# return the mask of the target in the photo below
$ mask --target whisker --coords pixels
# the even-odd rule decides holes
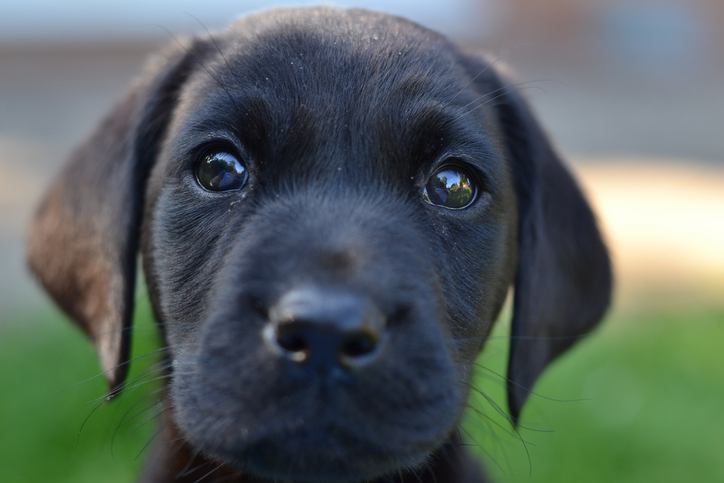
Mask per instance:
[[[103,400],[108,401],[115,397],[123,391],[128,391],[140,386],[157,380],[161,380],[170,376],[169,374],[168,374],[145,381],[143,379],[164,371],[171,367],[171,363],[167,362],[152,365],[131,380],[125,382],[120,386],[113,389],[102,396],[87,402],[90,404]],[[143,381],[138,384],[134,384],[139,381]]]
[[[155,394],[151,393],[141,398],[128,408],[124,413],[119,423],[114,431],[113,435],[111,439],[111,456],[113,456],[114,446],[117,436],[121,428],[129,424],[134,420],[147,411],[158,404],[160,400],[156,399],[152,404],[146,406],[146,407],[128,419],[126,420],[127,416],[140,404]]]
[[[590,398],[568,399],[559,399],[545,396],[532,390],[527,387],[520,384],[506,377],[479,363],[475,362],[473,365],[488,372],[494,375],[508,383],[512,384],[526,391],[530,394],[538,397],[543,399],[555,402],[568,403],[590,401]]]
[[[515,49],[511,48],[502,54],[497,57],[491,62],[490,62],[475,76],[450,100],[450,104],[460,95],[471,85],[483,74],[493,67],[497,63],[505,57],[506,57]]]
[[[164,375],[140,382],[136,384],[130,385],[123,389],[129,391],[140,387],[146,385],[150,384],[154,382],[169,379],[173,376],[170,374],[164,374]]]
[[[482,103],[464,112],[455,119],[455,121],[459,120],[477,110],[490,104],[496,100],[504,97],[511,92],[515,92],[524,90],[529,89],[536,89],[545,92],[541,87],[537,86],[525,86],[512,88],[507,87],[499,89],[497,89],[475,101],[476,102],[487,96],[491,94],[499,91],[505,89],[502,93],[491,98],[487,99]]]
[[[495,457],[487,450],[481,445],[476,443],[475,448],[481,452],[499,469],[502,474],[507,474],[505,470]],[[512,466],[505,452],[502,452],[510,472],[512,472]],[[459,427],[458,430],[465,431],[470,439],[475,439],[470,432],[464,428]],[[491,431],[491,436],[495,437],[497,443],[500,445],[502,444],[499,437]]]
[[[498,404],[482,391],[471,385],[471,389],[472,389],[482,396],[497,413],[510,423],[516,439],[520,441],[525,451],[528,462],[529,470],[529,474],[532,474],[532,461],[528,447],[528,445],[533,445],[532,443],[525,440],[520,433],[520,429],[524,429],[537,432],[549,432],[526,427],[516,424]],[[495,422],[496,426],[499,423]]]
[[[509,436],[519,439],[521,434],[515,434],[501,424],[490,416],[478,408],[469,404],[468,407],[479,416],[485,418],[487,425],[491,432],[491,436],[494,433],[493,426],[504,432]],[[520,428],[532,431],[543,432],[551,432],[549,431],[542,431],[529,428],[523,426],[519,426]],[[490,400],[486,401],[492,405],[495,409],[496,404]],[[501,414],[509,423],[510,421],[506,415]]]
[[[207,73],[226,93],[232,105],[233,105],[237,112],[241,112],[241,110],[235,99],[229,91],[226,85],[222,83],[220,79],[212,73],[210,69],[206,65],[198,56],[190,51],[171,31],[160,25],[156,24],[156,26],[166,31],[182,49],[202,67]]]
[[[176,463],[180,457],[182,450],[188,445],[184,437],[179,437],[172,440],[168,441],[169,446],[170,445],[177,442],[181,442],[181,444],[175,449],[173,457],[169,466],[169,473],[171,468],[175,467]]]
[[[197,17],[189,12],[184,12],[188,15],[197,21],[205,31],[211,40],[224,62],[229,72],[232,74],[236,81],[240,83],[240,80],[237,75],[236,71],[232,68],[223,52],[214,37],[203,22]]]
[[[103,331],[96,333],[89,338],[94,338],[100,336],[126,332],[143,330],[153,328],[160,328],[169,324],[158,322],[146,324],[133,324],[127,327],[123,327],[115,329]]]
[[[164,408],[159,411],[153,416],[147,419],[140,424],[135,428],[131,434],[134,435],[138,430],[139,429],[157,418],[165,413],[171,409],[169,408]],[[149,407],[149,408],[154,406],[156,405],[154,405]],[[159,402],[161,401],[156,401]]]
[[[424,483],[423,481],[419,475],[416,469],[411,469],[412,474],[413,474],[419,483]]]
[[[146,358],[157,354],[166,350],[168,347],[163,347],[158,349],[157,349],[136,357],[123,362],[109,369],[84,380],[67,387],[57,393],[56,395],[60,395],[69,390],[99,378],[103,377],[107,374],[121,367],[125,366],[129,364]],[[112,391],[105,396],[109,396],[114,391]]]
[[[190,457],[187,463],[183,469],[176,476],[176,478],[181,478],[189,475],[198,469],[208,464],[207,462],[194,466],[194,462],[199,456],[201,452],[199,449],[193,449],[189,453]]]
[[[79,445],[81,434],[86,424],[90,418],[103,404],[102,402],[95,407],[94,407],[86,417],[81,425],[78,432],[77,442]]]
[[[221,467],[222,466],[218,465],[210,471],[205,474],[200,478],[194,481],[196,482],[193,483],[200,483],[205,479],[211,475],[215,472],[219,470]]]
[[[451,344],[473,342],[480,342],[494,340],[505,340],[528,341],[557,341],[576,340],[585,338],[593,334],[593,332],[583,333],[583,334],[567,336],[517,336],[507,335],[487,336],[464,338],[449,339],[446,342]]]
[[[138,460],[141,456],[147,449],[154,440],[164,431],[164,427],[159,427],[148,440],[137,454],[134,459],[134,460]]]

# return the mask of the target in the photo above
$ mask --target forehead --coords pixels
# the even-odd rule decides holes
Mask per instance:
[[[272,15],[253,16],[245,18],[230,27],[221,39],[226,45],[222,48],[225,59],[240,61],[242,70],[249,69],[249,81],[263,81],[269,75],[285,75],[285,79],[275,79],[273,81],[314,79],[326,87],[354,88],[367,83],[386,82],[397,83],[411,76],[418,79],[433,78],[430,74],[436,72],[443,74],[458,66],[454,55],[455,47],[442,36],[403,19],[364,11],[318,8],[281,10]],[[303,86],[314,89],[314,85]]]
[[[300,11],[301,19],[292,11],[281,12],[279,16],[244,19],[212,42],[206,57],[182,96],[183,125],[179,126],[186,139],[209,137],[215,131],[238,138],[256,158],[272,158],[289,169],[284,160],[294,158],[296,165],[308,154],[318,163],[345,163],[350,157],[396,165],[395,160],[430,158],[446,150],[488,150],[491,144],[485,134],[494,130],[485,109],[470,109],[479,94],[469,87],[471,78],[459,62],[460,55],[449,42],[437,34],[400,19],[345,11],[326,16],[322,10]]]

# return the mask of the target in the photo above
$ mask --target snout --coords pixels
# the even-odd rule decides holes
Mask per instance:
[[[454,361],[436,268],[424,235],[398,205],[346,198],[345,205],[322,202],[308,194],[303,200],[315,199],[312,210],[298,199],[271,204],[246,219],[244,228],[223,245],[234,247],[224,254],[223,266],[211,291],[207,310],[190,338],[174,327],[180,341],[172,386],[174,401],[185,433],[197,448],[260,476],[299,481],[365,481],[389,471],[421,464],[435,448],[447,440],[458,419],[465,398],[465,379]]]
[[[386,317],[382,312],[369,298],[347,291],[314,287],[290,290],[269,311],[269,321],[263,331],[264,342],[277,356],[288,359],[309,369],[327,373],[340,370],[350,371],[363,368],[378,359],[383,349],[385,339]]]

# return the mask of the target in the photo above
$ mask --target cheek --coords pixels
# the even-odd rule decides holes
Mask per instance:
[[[514,253],[511,249],[511,237],[514,233],[506,217],[500,216],[488,223],[470,224],[461,224],[447,230],[448,249],[443,252],[443,267],[440,271],[444,290],[450,329],[457,352],[457,361],[464,365],[473,361],[483,346],[486,338],[499,314],[510,286],[513,280]]]
[[[162,318],[168,326],[167,333],[172,344],[192,342],[195,330],[207,311],[212,288],[229,250],[224,249],[224,240],[228,237],[229,199],[221,197],[214,203],[202,202],[185,188],[167,186],[162,191],[153,209],[149,240],[146,249],[153,261],[151,268]]]

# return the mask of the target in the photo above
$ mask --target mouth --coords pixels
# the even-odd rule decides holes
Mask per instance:
[[[301,483],[348,483],[374,480],[388,473],[419,465],[425,461],[436,445],[422,444],[394,449],[381,446],[379,441],[373,441],[363,437],[358,431],[348,427],[330,425],[323,427],[307,427],[303,421],[296,421],[294,427],[280,433],[270,434],[260,438],[227,456],[233,465],[260,477],[274,480],[291,480]]]
[[[448,439],[454,421],[445,421],[444,426],[437,407],[390,408],[387,402],[371,397],[371,388],[363,390],[367,397],[362,397],[357,392],[349,393],[337,387],[338,391],[322,391],[318,381],[309,385],[303,393],[296,392],[294,397],[269,397],[259,392],[249,398],[267,401],[262,407],[251,408],[240,402],[237,395],[208,385],[193,393],[197,396],[187,401],[188,392],[183,392],[174,411],[186,424],[182,429],[191,445],[210,458],[267,481],[291,481],[303,483],[330,482],[368,482],[385,475],[421,465]],[[443,411],[446,416],[455,411]]]

